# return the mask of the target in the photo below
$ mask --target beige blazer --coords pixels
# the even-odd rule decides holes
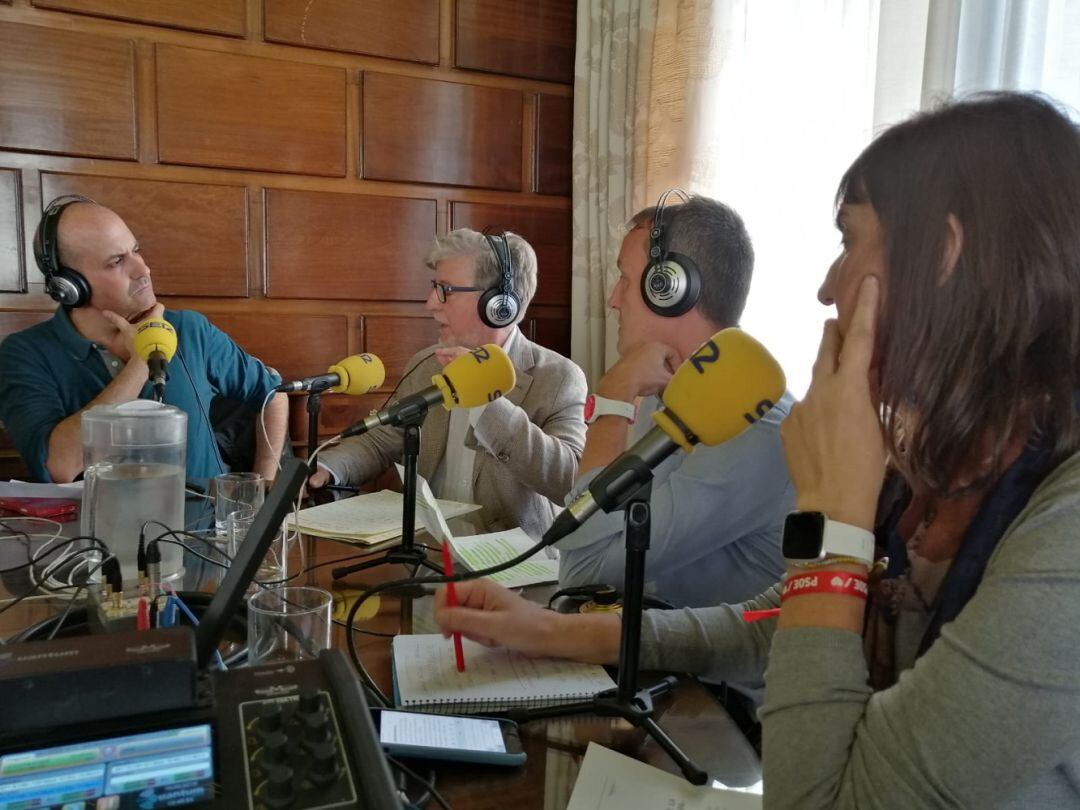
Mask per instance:
[[[574,481],[586,438],[583,411],[587,388],[583,371],[572,361],[517,334],[509,352],[517,375],[515,388],[499,400],[488,404],[476,424],[466,435],[466,446],[475,451],[472,487],[474,501],[482,506],[482,512],[466,517],[480,531],[493,531],[520,526],[531,536],[538,539],[554,519]],[[393,427],[380,427],[321,452],[319,460],[344,483],[359,485],[377,476],[402,458],[403,430]],[[430,482],[445,453],[450,413],[439,406],[430,410],[423,426],[418,472]],[[430,348],[417,353],[408,364],[396,398],[403,398],[431,385],[431,377],[442,369]]]

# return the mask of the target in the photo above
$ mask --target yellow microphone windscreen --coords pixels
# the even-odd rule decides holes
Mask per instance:
[[[670,438],[688,452],[693,448],[692,436],[705,445],[715,445],[733,438],[765,415],[782,396],[786,386],[784,373],[770,353],[756,340],[737,328],[729,328],[716,333],[677,369],[661,396],[666,410],[655,413],[653,419]]]
[[[494,344],[486,344],[451,361],[440,374],[433,376],[432,383],[442,391],[444,408],[451,409],[455,407],[470,408],[485,404],[502,396],[511,390],[516,382],[516,374],[510,359],[500,347]]]
[[[164,320],[152,319],[140,323],[136,328],[136,333],[134,341],[134,348],[136,352],[144,361],[148,361],[152,353],[158,351],[162,353],[166,361],[171,361],[177,349],[177,337],[174,329],[170,323]]]
[[[347,357],[328,368],[328,374],[338,374],[341,380],[340,384],[329,389],[335,393],[343,393],[356,396],[368,393],[382,386],[385,379],[385,369],[383,363],[377,356],[367,353]]]

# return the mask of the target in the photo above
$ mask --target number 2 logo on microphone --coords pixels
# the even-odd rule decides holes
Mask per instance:
[[[690,363],[699,374],[706,374],[705,366],[715,363],[719,360],[720,352],[718,345],[715,341],[709,340],[699,348],[697,352],[689,358]]]
[[[476,360],[479,365],[486,361],[491,359],[491,353],[484,347],[482,346],[475,349],[470,353]]]

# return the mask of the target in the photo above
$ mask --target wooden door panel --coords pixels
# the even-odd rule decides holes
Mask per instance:
[[[574,52],[576,32],[576,0],[456,0],[456,15],[454,37],[456,67],[559,82],[572,83],[574,75]]]
[[[366,315],[363,320],[365,350],[378,356],[383,361],[387,374],[384,387],[391,390],[400,382],[402,374],[407,371],[404,365],[418,352],[438,340],[438,326],[429,316],[407,317],[375,315]],[[425,380],[423,385],[429,385],[431,381]]]
[[[82,33],[0,22],[0,131],[0,148],[132,160],[136,158],[136,142],[133,43],[129,40]]]
[[[269,189],[266,193],[266,253],[269,297],[424,301],[430,292],[430,274],[421,261],[436,233],[436,202],[431,200]]]
[[[363,77],[363,175],[369,179],[521,190],[523,96],[520,91],[368,72]]]
[[[234,36],[243,36],[245,31],[245,9],[244,0],[201,0],[197,3],[187,0],[31,0],[34,6],[127,21]]]
[[[439,61],[439,0],[321,0],[317,4],[306,0],[264,0],[265,38],[269,41],[313,48],[319,48],[434,64]]]
[[[572,188],[572,149],[573,103],[572,98],[539,93],[537,102],[536,168],[535,189],[538,193],[545,194],[570,196]]]
[[[16,171],[8,169],[0,169],[0,292],[24,292],[27,275],[24,265],[21,248],[22,236],[21,228],[19,175]]]
[[[158,44],[156,64],[159,161],[165,163],[297,173],[341,177],[346,173],[346,74],[343,68],[297,63]]]
[[[268,313],[206,313],[209,320],[229,335],[243,349],[278,371],[286,381],[326,372],[328,367],[348,354],[348,318],[343,315],[294,315],[284,316]]]

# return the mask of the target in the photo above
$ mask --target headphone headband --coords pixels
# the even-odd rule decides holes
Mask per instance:
[[[36,231],[33,244],[35,261],[45,278],[45,291],[56,301],[67,307],[77,307],[85,305],[90,299],[91,289],[85,277],[76,270],[63,266],[60,260],[58,231],[61,217],[68,206],[80,202],[97,204],[95,200],[78,194],[65,194],[52,199],[44,210]]]
[[[479,316],[484,324],[493,328],[502,328],[513,324],[517,321],[521,308],[520,299],[513,289],[513,276],[514,270],[512,252],[509,245],[507,231],[493,234],[490,226],[483,230],[482,234],[495,255],[499,272],[499,281],[497,286],[489,288],[482,293],[478,303]]]
[[[673,194],[681,198],[684,203],[690,202],[690,196],[680,188],[670,188],[659,197],[649,234],[650,240],[648,255],[649,261],[641,277],[641,294],[650,310],[662,316],[675,317],[684,314],[694,307],[700,297],[701,285],[700,272],[691,257],[669,251],[664,234],[664,215],[667,209],[668,198]]]

